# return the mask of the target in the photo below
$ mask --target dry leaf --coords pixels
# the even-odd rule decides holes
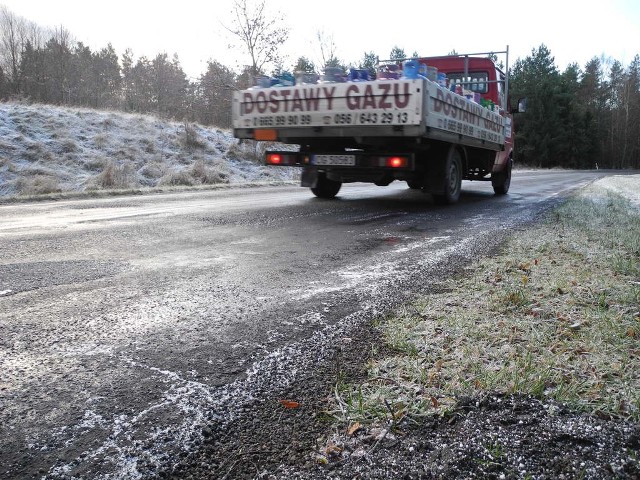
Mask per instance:
[[[526,285],[528,282],[529,281],[529,277],[527,275],[523,275],[522,278],[522,283]]]
[[[339,455],[342,451],[342,448],[334,444],[329,444],[325,449],[325,455],[328,457],[335,456]]]
[[[439,404],[438,400],[434,397],[430,397],[430,398],[433,408],[438,408]]]
[[[406,411],[404,408],[393,413],[393,416],[394,420],[400,420],[405,417],[407,412]]]
[[[284,407],[285,408],[290,409],[294,409],[299,407],[300,406],[299,402],[298,402],[291,400],[280,400],[280,402]]]
[[[361,425],[360,422],[355,422],[348,428],[347,433],[349,436],[353,436],[357,431],[361,429]]]

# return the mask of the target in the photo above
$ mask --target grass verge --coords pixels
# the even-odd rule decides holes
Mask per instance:
[[[244,188],[251,188],[273,186],[294,186],[299,185],[299,181],[279,180],[272,180],[244,182],[211,184],[204,183],[200,185],[193,185],[189,186],[179,185],[162,185],[154,187],[149,187],[114,189],[94,189],[83,191],[64,192],[32,195],[9,196],[0,198],[0,205],[44,201],[84,199],[105,198],[123,196],[154,194],[193,192],[199,191],[228,190]]]
[[[640,306],[640,213],[625,197],[594,185],[552,212],[542,224],[514,235],[497,256],[480,260],[461,277],[447,281],[439,293],[425,295],[381,323],[385,338],[395,354],[369,362],[367,379],[357,384],[337,383],[329,413],[338,423],[349,425],[393,423],[449,412],[460,399],[493,393],[522,394],[559,401],[580,411],[636,421],[640,419]]]

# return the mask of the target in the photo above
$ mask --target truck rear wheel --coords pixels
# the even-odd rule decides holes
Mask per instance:
[[[462,171],[462,159],[459,149],[452,147],[448,150],[445,162],[443,174],[444,189],[443,193],[433,194],[434,202],[440,205],[453,204],[458,201],[461,193]]]
[[[317,197],[320,198],[330,199],[335,197],[341,188],[342,182],[331,180],[327,178],[325,174],[321,173],[318,176],[316,186],[311,188],[312,193]]]
[[[512,171],[512,161],[510,158],[504,171],[496,173],[492,173],[491,178],[492,185],[495,195],[503,195],[508,193],[510,187]]]

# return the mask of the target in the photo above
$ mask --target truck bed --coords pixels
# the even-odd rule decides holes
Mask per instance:
[[[443,87],[427,79],[412,79],[387,80],[299,85],[287,87],[254,88],[233,93],[233,121],[234,135],[238,138],[276,141],[294,144],[320,138],[353,138],[355,143],[366,143],[370,138],[380,142],[383,138],[411,137],[438,140],[497,151],[503,148],[505,137],[505,117]]]

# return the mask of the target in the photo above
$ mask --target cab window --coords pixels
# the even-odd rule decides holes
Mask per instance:
[[[462,85],[464,89],[483,94],[488,93],[488,72],[471,72],[466,78],[463,72],[459,73],[446,73],[450,84]]]

